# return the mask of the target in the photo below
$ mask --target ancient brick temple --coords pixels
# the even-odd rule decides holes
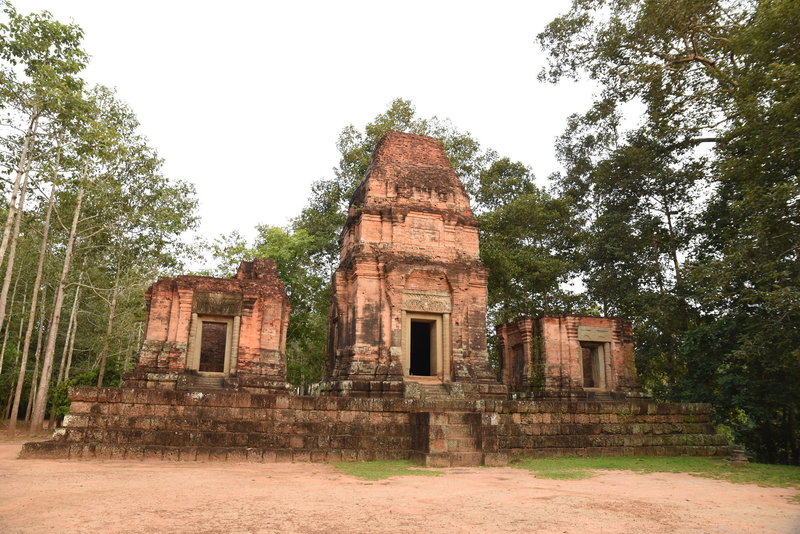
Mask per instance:
[[[299,396],[286,389],[284,351],[289,314],[287,298],[272,261],[260,259],[243,263],[235,277],[229,279],[189,276],[161,279],[149,290],[146,338],[136,370],[126,376],[122,388],[76,388],[70,391],[71,410],[50,441],[26,443],[20,457],[265,461],[315,461],[412,459],[426,465],[504,465],[511,456],[612,455],[725,455],[725,438],[714,434],[709,404],[666,404],[624,395],[636,389],[630,325],[622,320],[573,316],[552,316],[518,321],[499,327],[504,385],[497,382],[488,365],[486,338],[487,274],[478,257],[478,228],[466,195],[439,142],[424,136],[389,133],[379,143],[368,171],[352,199],[348,220],[342,233],[340,265],[334,276],[329,331],[329,359],[321,396]],[[507,384],[517,398],[509,400]]]
[[[496,328],[501,354],[502,377],[511,392],[516,394],[555,397],[593,397],[600,398],[632,396],[639,396],[634,358],[631,322],[623,319],[574,315],[550,315],[536,318],[522,318]]]
[[[329,359],[323,392],[335,395],[364,396],[415,396],[419,385],[443,387],[450,396],[505,396],[506,388],[497,382],[489,367],[486,340],[487,271],[479,259],[478,227],[466,193],[437,139],[418,135],[390,132],[379,141],[367,173],[351,199],[347,221],[340,237],[340,265],[335,274],[329,324]]]
[[[190,389],[198,387],[232,387],[256,392],[285,391],[287,387],[285,348],[290,308],[283,284],[278,277],[274,260],[259,258],[249,262],[242,262],[235,277],[225,279],[201,276],[180,276],[172,278],[161,278],[149,288],[145,295],[148,307],[143,344],[136,369],[124,377],[125,386],[170,389]]]

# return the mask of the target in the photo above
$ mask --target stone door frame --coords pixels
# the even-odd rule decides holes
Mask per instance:
[[[192,370],[203,376],[225,377],[236,374],[238,347],[238,334],[240,319],[239,317],[192,314],[192,323],[190,328],[189,345],[187,352],[187,370]],[[223,372],[200,371],[200,355],[202,344],[202,325],[206,322],[226,323],[226,341]]]
[[[594,383],[594,387],[587,387],[584,385],[584,389],[591,391],[609,391],[607,376],[607,355],[611,353],[606,347],[610,343],[580,341],[579,344],[581,351],[579,359],[581,381],[583,382],[584,373],[583,364],[583,348],[587,348],[592,349],[592,375]]]
[[[410,374],[411,360],[411,321],[417,321],[431,323],[431,375],[418,377],[422,378],[437,378],[442,381],[450,382],[450,363],[451,359],[449,347],[450,331],[449,319],[450,314],[402,311],[402,364],[404,377],[412,380],[418,376]]]

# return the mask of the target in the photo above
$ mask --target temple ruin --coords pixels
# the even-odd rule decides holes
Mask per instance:
[[[568,397],[587,398],[622,398],[642,395],[637,379],[634,357],[633,333],[630,321],[623,319],[575,315],[549,315],[536,318],[527,317],[495,327],[500,349],[500,367],[503,381],[517,398],[528,396],[556,398]]]
[[[125,376],[122,388],[76,388],[70,392],[71,410],[50,441],[25,443],[21,457],[266,461],[317,461],[411,459],[429,466],[504,465],[512,456],[603,455],[723,455],[728,451],[724,437],[715,435],[708,404],[658,403],[643,397],[637,385],[630,323],[620,319],[566,315],[523,319],[497,327],[501,355],[500,382],[490,368],[486,342],[487,272],[479,258],[478,227],[467,196],[439,141],[423,136],[390,132],[378,142],[369,170],[353,196],[340,241],[340,264],[334,275],[329,320],[328,359],[325,377],[314,396],[294,395],[286,386],[286,335],[291,307],[272,260],[244,261],[233,279],[187,276],[160,279],[149,289],[145,338],[136,369]]]
[[[124,386],[166,389],[189,389],[225,387],[255,392],[278,392],[287,390],[285,349],[290,307],[283,284],[280,280],[273,260],[259,258],[241,264],[235,276],[225,279],[203,276],[182,276],[160,279],[148,289],[145,295],[148,311],[145,322],[144,337],[136,369],[124,376]]]
[[[507,391],[490,370],[486,342],[487,272],[479,258],[478,225],[470,207],[466,191],[453,170],[440,141],[425,136],[390,132],[378,143],[369,170],[350,201],[348,218],[340,237],[340,265],[333,278],[333,291],[329,327],[329,360],[323,390],[329,394],[360,396],[417,396],[420,388],[436,389],[457,397],[505,397]]]

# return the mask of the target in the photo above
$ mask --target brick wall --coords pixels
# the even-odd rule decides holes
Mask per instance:
[[[327,461],[413,458],[428,465],[450,465],[501,464],[511,456],[614,454],[671,455],[675,454],[716,455],[728,453],[723,437],[713,435],[708,404],[660,404],[642,401],[603,402],[465,401],[446,400],[424,401],[405,399],[295,396],[221,392],[213,393],[135,389],[79,388],[70,391],[71,411],[51,441],[25,444],[21,457],[88,458],[157,458],[179,460],[291,461]]]

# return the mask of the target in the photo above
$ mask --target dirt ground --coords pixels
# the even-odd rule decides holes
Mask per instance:
[[[332,534],[342,532],[426,532],[659,533],[800,533],[800,503],[791,500],[798,490],[741,485],[678,474],[636,474],[629,472],[606,472],[585,480],[539,480],[526,471],[512,468],[451,468],[441,477],[397,477],[374,483],[337,473],[331,465],[304,464],[170,463],[166,462],[17,460],[22,441],[0,442],[0,533],[82,532],[123,533],[143,532],[246,533],[293,532]]]

